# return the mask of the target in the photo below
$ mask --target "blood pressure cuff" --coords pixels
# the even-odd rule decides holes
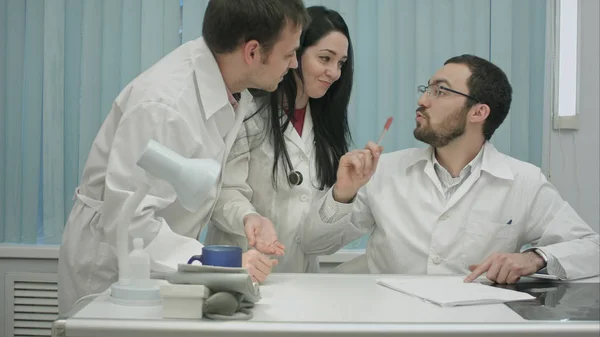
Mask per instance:
[[[227,320],[246,320],[252,318],[252,314],[250,310],[261,298],[258,284],[253,282],[246,269],[183,264],[180,264],[177,272],[167,274],[166,279],[169,283],[176,284],[188,284],[203,285],[209,289],[211,293],[205,301],[203,310],[205,316],[212,319]]]
[[[210,295],[204,302],[203,315],[208,318],[216,320],[248,320],[253,317],[252,312],[250,309],[254,307],[254,303],[243,300],[243,295],[238,293],[222,292],[218,292]]]

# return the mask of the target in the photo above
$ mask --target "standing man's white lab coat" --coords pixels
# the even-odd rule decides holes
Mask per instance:
[[[322,197],[325,192],[318,189],[317,171],[315,158],[313,125],[309,103],[306,110],[302,137],[290,123],[283,134],[294,170],[300,171],[304,179],[300,186],[289,185],[284,169],[285,161],[280,159],[277,180],[278,190],[274,189],[272,182],[272,170],[275,152],[270,138],[269,119],[270,108],[246,121],[232,150],[224,171],[223,188],[213,214],[205,242],[209,244],[230,244],[246,248],[248,243],[244,231],[243,219],[246,215],[256,213],[271,220],[277,232],[279,242],[283,243],[286,248],[284,256],[279,259],[279,263],[273,270],[277,272],[318,272],[318,263],[316,255],[308,255],[303,252],[300,245],[300,227],[304,225],[311,211],[312,200]]]
[[[247,112],[255,110],[250,93],[244,90],[235,112],[229,100],[225,84],[214,57],[202,38],[183,44],[131,82],[116,99],[92,146],[75,197],[75,203],[67,222],[60,251],[59,266],[59,305],[61,314],[70,308],[76,300],[84,295],[104,291],[117,279],[116,234],[115,220],[123,203],[146,178],[146,173],[135,164],[151,138],[187,158],[212,158],[223,165]],[[157,271],[175,271],[177,263],[185,263],[190,256],[201,253],[202,244],[196,239],[207,222],[220,191],[221,177],[197,212],[189,212],[181,206],[173,189],[166,181],[154,181],[130,225],[130,236],[143,238],[151,260],[151,269]]]
[[[472,172],[448,200],[434,169],[432,148],[410,149],[382,155],[375,173],[367,184],[361,188],[352,204],[335,203],[331,190],[317,203],[313,219],[302,227],[302,247],[307,253],[331,254],[350,241],[372,231],[366,250],[367,263],[370,273],[431,274],[469,274],[468,266],[480,263],[493,253],[499,252],[514,253],[527,243],[537,247],[552,259],[547,265],[548,273],[570,279],[598,275],[600,262],[600,250],[599,235],[591,229],[561,197],[554,187],[548,182],[539,168],[498,152],[491,143],[485,142],[482,161],[471,168]]]

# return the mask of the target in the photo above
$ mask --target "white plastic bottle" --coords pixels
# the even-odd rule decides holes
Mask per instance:
[[[133,285],[142,286],[148,286],[150,281],[150,257],[148,253],[144,250],[144,243],[142,238],[135,238],[133,241],[133,245],[134,249],[132,251],[129,255],[130,277]]]

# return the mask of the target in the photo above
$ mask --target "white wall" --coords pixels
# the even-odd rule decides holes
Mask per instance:
[[[560,131],[552,130],[549,126],[549,113],[545,114],[547,130],[544,149],[548,149],[544,154],[545,172],[550,172],[550,179],[560,192],[563,198],[572,205],[579,214],[591,227],[600,232],[600,115],[599,111],[600,83],[600,27],[599,22],[600,4],[599,0],[579,0],[580,20],[579,91],[579,118],[580,126],[578,130],[564,130]]]

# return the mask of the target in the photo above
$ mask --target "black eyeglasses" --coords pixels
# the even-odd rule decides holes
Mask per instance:
[[[418,91],[423,94],[427,92],[427,94],[433,97],[439,97],[443,91],[446,91],[454,93],[475,101],[475,102],[480,103],[480,100],[476,98],[461,92],[448,88],[444,86],[440,86],[436,84],[433,84],[428,86],[422,85],[418,86]]]

